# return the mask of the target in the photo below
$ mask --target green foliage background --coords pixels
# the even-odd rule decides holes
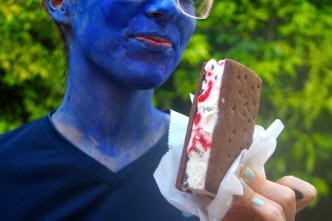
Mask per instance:
[[[261,104],[257,123],[266,127],[276,118],[281,119],[286,127],[278,140],[278,148],[267,166],[267,173],[270,179],[274,180],[286,174],[293,174],[313,183],[318,190],[318,197],[311,207],[300,213],[298,220],[329,220],[332,201],[330,194],[332,186],[332,173],[330,161],[332,153],[332,5],[328,0],[221,0],[215,2],[212,14],[207,20],[198,20],[196,31],[189,44],[182,61],[176,72],[155,94],[155,104],[162,109],[170,108],[188,115],[190,104],[188,97],[189,92],[194,92],[201,63],[212,58],[220,59],[229,58],[239,61],[254,70],[263,80]],[[46,114],[59,105],[64,90],[65,60],[61,38],[55,26],[45,13],[38,0],[0,0],[0,134]]]

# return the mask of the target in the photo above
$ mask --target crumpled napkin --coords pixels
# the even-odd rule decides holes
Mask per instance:
[[[167,201],[183,212],[190,213],[199,217],[201,221],[220,221],[235,202],[233,195],[243,195],[243,189],[238,177],[242,166],[248,166],[265,176],[264,165],[273,153],[276,147],[276,139],[282,131],[284,127],[281,121],[277,119],[265,131],[263,127],[256,125],[252,144],[248,150],[243,150],[231,167],[220,184],[218,192],[214,199],[208,197],[182,192],[175,188],[175,183],[184,142],[188,121],[188,117],[171,110],[169,133],[169,150],[162,158],[159,165],[154,174],[154,177],[161,192]]]

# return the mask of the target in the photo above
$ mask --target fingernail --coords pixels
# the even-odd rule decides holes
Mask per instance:
[[[240,182],[242,186],[244,191],[247,189],[247,185],[243,179],[241,178],[240,177]]]
[[[296,200],[300,200],[304,198],[303,194],[298,190],[296,189],[291,189],[294,191],[296,198]]]
[[[253,205],[258,206],[259,207],[264,205],[264,201],[263,201],[260,199],[256,197],[255,196],[252,200]]]
[[[244,174],[244,177],[249,180],[253,180],[255,178],[255,174],[254,173],[249,167],[247,167]]]

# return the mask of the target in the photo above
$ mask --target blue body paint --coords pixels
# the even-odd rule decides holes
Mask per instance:
[[[60,132],[80,149],[98,160],[113,171],[117,171],[139,157],[157,142],[163,134],[167,132],[168,124],[168,116],[153,107],[152,103],[153,89],[161,85],[172,73],[180,61],[184,50],[195,28],[195,20],[180,13],[175,0],[73,0],[63,2],[62,13],[49,12],[53,18],[64,26],[66,39],[69,50],[69,72],[66,93],[61,105],[52,118],[55,125]]]

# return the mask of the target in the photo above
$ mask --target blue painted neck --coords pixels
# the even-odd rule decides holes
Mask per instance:
[[[60,107],[54,114],[52,118],[58,130],[63,134],[75,145],[87,153],[98,159],[107,156],[108,160],[104,163],[113,171],[117,171],[147,150],[156,143],[167,130],[168,124],[168,116],[153,107],[152,102],[153,90],[137,90],[121,87],[111,78],[86,58],[75,44],[70,44],[69,57],[69,73],[66,93]]]

